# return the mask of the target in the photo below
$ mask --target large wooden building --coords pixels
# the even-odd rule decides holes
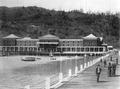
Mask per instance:
[[[92,34],[89,35],[80,39],[61,39],[58,37],[54,35],[48,34],[44,36],[40,37],[37,39],[33,39],[29,37],[26,37],[22,38],[18,37],[13,34],[10,35],[2,38],[2,42],[3,42],[1,47],[1,51],[2,55],[50,55],[48,54],[52,53],[56,55],[62,54],[63,55],[72,55],[89,54],[102,54],[106,53],[106,48],[103,44],[103,40],[102,40],[98,37],[97,37]]]

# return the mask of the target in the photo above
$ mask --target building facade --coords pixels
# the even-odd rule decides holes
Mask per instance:
[[[1,43],[2,41],[1,46],[1,54],[4,55],[15,55],[17,50],[17,46],[16,48],[17,43],[17,39],[19,39],[21,38],[13,34],[11,34],[5,37],[3,37]]]
[[[1,47],[2,56],[3,55],[50,55],[48,54],[52,53],[56,55],[62,54],[63,55],[72,55],[89,54],[104,54],[106,51],[106,47],[102,45],[102,41],[97,37],[92,34],[89,35],[80,39],[61,39],[58,37],[54,35],[48,34],[44,36],[40,37],[37,39],[33,39],[29,37],[27,37],[21,38],[16,36],[12,34],[13,35],[6,36],[8,37],[3,37],[3,43]]]
[[[38,39],[32,39],[29,37],[25,37],[21,39],[17,39],[17,45],[15,46],[19,49],[17,51],[19,55],[33,55],[31,54],[35,55],[37,52],[37,45]]]

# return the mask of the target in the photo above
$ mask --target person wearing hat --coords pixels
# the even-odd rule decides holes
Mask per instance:
[[[102,70],[99,64],[98,64],[96,68],[96,70],[97,82],[99,82],[100,74],[101,74],[101,70]]]

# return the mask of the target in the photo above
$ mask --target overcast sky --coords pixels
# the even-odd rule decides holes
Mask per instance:
[[[43,7],[49,9],[64,10],[76,10],[74,9],[78,10],[82,8],[85,11],[97,11],[104,12],[108,11],[115,12],[120,12],[120,0],[0,0],[0,6],[7,6],[11,7],[18,6],[34,6]]]

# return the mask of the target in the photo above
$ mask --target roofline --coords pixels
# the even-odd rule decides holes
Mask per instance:
[[[83,39],[60,39],[60,41],[77,41],[75,40],[79,41],[83,41]]]
[[[18,39],[22,37],[19,37],[14,34],[10,34],[10,35],[8,35],[4,37],[1,38],[5,39]],[[11,35],[15,36],[16,37],[8,37]]]
[[[32,40],[38,40],[40,39],[16,39],[20,41],[21,40],[21,41]]]

